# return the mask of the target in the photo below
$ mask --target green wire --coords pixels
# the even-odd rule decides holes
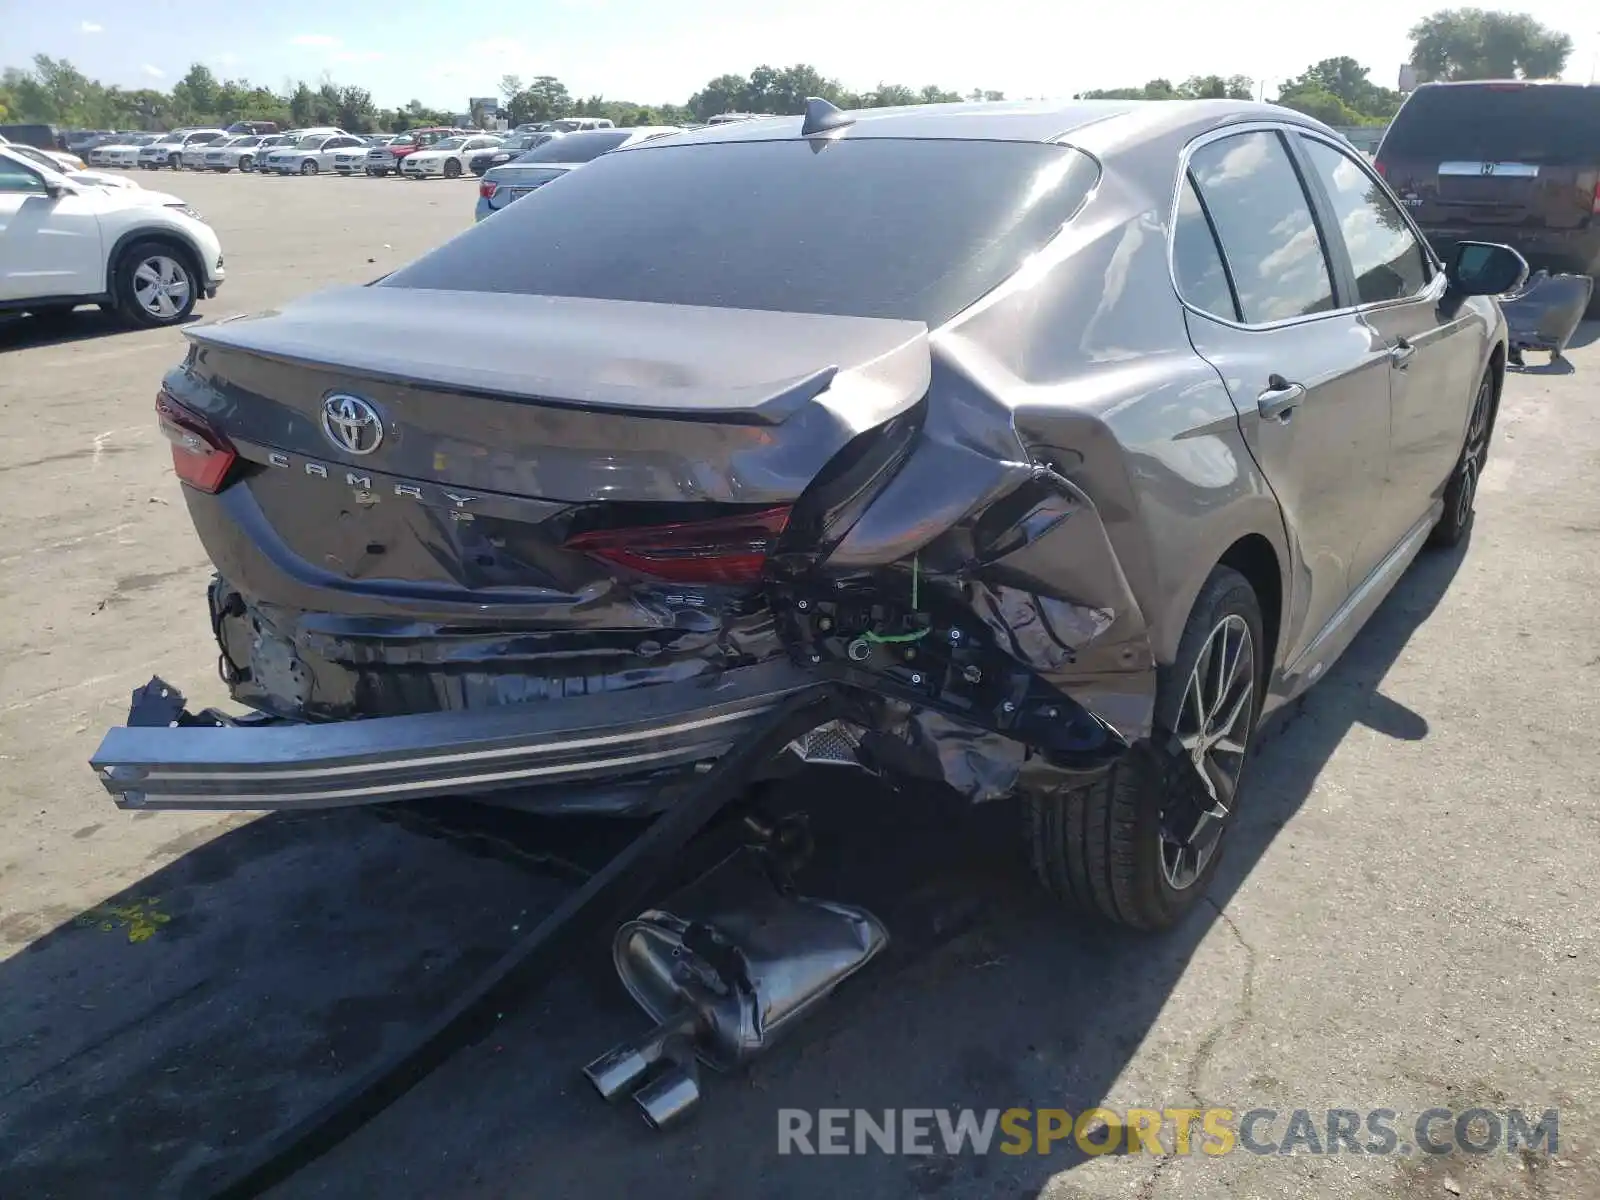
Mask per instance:
[[[921,641],[931,630],[925,627],[912,633],[899,635],[881,635],[871,631],[866,632],[861,636],[870,643],[881,644],[900,644]],[[919,610],[919,557],[914,554],[912,568],[911,603],[914,611]]]

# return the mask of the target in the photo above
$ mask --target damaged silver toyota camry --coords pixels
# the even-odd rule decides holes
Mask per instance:
[[[790,741],[780,757],[849,762],[893,779],[942,783],[979,802],[1015,798],[1041,881],[1075,904],[1141,929],[1171,925],[1212,877],[1259,721],[1324,674],[1427,541],[1451,545],[1467,531],[1501,389],[1507,333],[1495,300],[1527,272],[1513,250],[1462,242],[1442,264],[1362,158],[1327,128],[1280,107],[1229,102],[951,105],[846,114],[815,100],[804,117],[725,124],[607,154],[379,281],[190,330],[187,358],[165,378],[156,407],[194,524],[217,571],[209,603],[224,679],[249,716],[190,715],[166,684],[140,689],[128,726],[110,730],[92,764],[121,805],[154,809],[289,809],[467,794],[546,813],[667,813],[788,698],[826,682],[850,706]]]

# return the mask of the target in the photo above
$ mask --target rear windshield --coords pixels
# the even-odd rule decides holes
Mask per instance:
[[[622,145],[630,135],[629,130],[593,130],[569,134],[551,139],[532,152],[526,161],[543,162],[586,163]]]
[[[1420,88],[1401,108],[1384,139],[1378,155],[1385,160],[1522,162],[1576,165],[1600,163],[1600,88],[1541,84],[1521,86],[1513,85],[1451,85]]]
[[[940,325],[1007,278],[1075,213],[1098,179],[1098,166],[1078,151],[1055,145],[1015,142],[858,138],[823,144],[794,140],[648,146],[602,157],[553,186],[539,189],[387,279],[380,286],[531,294],[906,319]]]

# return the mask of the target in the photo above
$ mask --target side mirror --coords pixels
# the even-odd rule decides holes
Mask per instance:
[[[45,190],[48,196],[53,199],[58,199],[64,196],[77,194],[77,188],[70,184],[55,182],[46,182]]]
[[[1525,282],[1529,269],[1527,262],[1519,252],[1506,245],[1473,241],[1462,241],[1457,243],[1447,264],[1446,274],[1453,290],[1462,295],[1502,295],[1516,290]]]

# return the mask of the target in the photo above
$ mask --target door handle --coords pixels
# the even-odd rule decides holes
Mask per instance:
[[[1406,369],[1409,362],[1416,352],[1416,348],[1401,336],[1388,351],[1391,364],[1398,369]]]
[[[1258,408],[1260,415],[1264,418],[1286,421],[1307,393],[1303,384],[1286,382],[1281,375],[1274,374],[1269,377],[1268,388],[1258,395]]]

